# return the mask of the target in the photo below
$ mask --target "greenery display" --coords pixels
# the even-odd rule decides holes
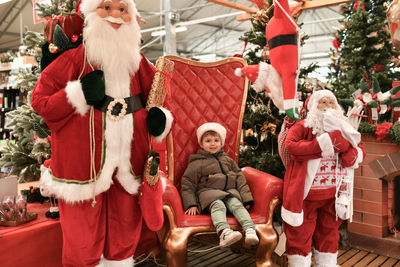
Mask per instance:
[[[386,12],[388,5],[391,1],[383,0],[365,0],[363,1],[357,1],[342,5],[340,10],[345,19],[340,21],[342,26],[336,33],[333,43],[335,49],[331,49],[331,60],[332,58],[331,71],[328,77],[334,91],[338,98],[349,98],[352,93],[359,88],[358,85],[362,78],[370,80],[372,74],[377,79],[381,87],[382,93],[392,88],[392,81],[400,79],[400,72],[394,68],[400,65],[398,57],[399,52],[395,51],[391,42],[389,28],[386,17]]]
[[[400,145],[400,122],[395,122],[389,131],[388,134],[391,140],[398,145]]]

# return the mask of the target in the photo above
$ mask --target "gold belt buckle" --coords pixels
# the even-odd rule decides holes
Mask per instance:
[[[126,114],[127,108],[128,107],[124,99],[122,98],[117,98],[110,102],[107,108],[107,115],[111,120],[118,121],[122,119]],[[112,112],[114,108],[117,104],[121,104],[122,106],[122,107],[118,115],[113,115]]]

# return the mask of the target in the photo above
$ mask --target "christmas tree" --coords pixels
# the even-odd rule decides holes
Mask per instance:
[[[277,140],[281,125],[284,118],[284,114],[279,114],[279,110],[274,106],[271,99],[266,97],[264,93],[260,94],[250,87],[248,93],[243,123],[244,135],[244,144],[240,152],[240,164],[244,166],[251,166],[258,169],[279,177],[283,178],[285,169],[278,153],[278,147]],[[273,0],[265,0],[263,5],[259,5],[259,11],[253,15],[251,20],[252,28],[239,39],[252,46],[248,47],[243,56],[247,61],[249,65],[253,65],[263,61],[269,63],[268,58],[268,52],[265,48],[266,44],[266,37],[265,32],[266,26],[274,13]],[[307,86],[305,79],[309,73],[317,68],[317,64],[313,64],[305,68],[302,68],[299,77],[298,92],[301,92],[303,101],[305,100],[312,89]],[[302,36],[301,40],[302,44],[307,38],[307,36]]]
[[[11,173],[18,176],[20,182],[32,181],[40,179],[40,165],[51,156],[50,132],[43,119],[34,111],[30,105],[30,101],[31,93],[41,72],[41,68],[34,68],[32,71],[20,70],[17,76],[17,83],[22,93],[26,94],[27,100],[27,104],[19,107],[15,110],[7,113],[7,117],[10,121],[6,127],[12,127],[11,133],[15,139],[15,142],[8,141],[6,146],[1,150],[0,167],[7,167],[11,168]],[[49,20],[44,25],[54,26],[54,18],[75,13],[75,7],[77,0],[52,0],[51,5],[38,3],[37,6],[38,16]],[[39,63],[42,57],[42,51],[41,47],[49,40],[49,35],[45,36],[44,34],[32,32],[26,29],[24,36],[24,45],[27,49],[29,54],[33,54]]]
[[[328,77],[338,98],[349,98],[354,91],[360,88],[360,80],[363,79],[368,82],[368,87],[372,88],[371,82],[373,75],[378,81],[382,92],[389,91],[392,87],[392,81],[400,79],[400,73],[394,69],[400,64],[396,53],[390,40],[390,33],[386,17],[386,12],[388,5],[391,1],[381,0],[366,0],[364,1],[357,1],[347,4],[341,5],[341,12],[345,18],[341,21],[342,27],[336,33],[333,43],[335,49],[332,49],[331,57],[333,62],[331,65],[331,71]]]

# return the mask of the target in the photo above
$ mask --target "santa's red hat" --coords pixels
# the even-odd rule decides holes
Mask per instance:
[[[244,75],[245,76],[253,83],[253,86],[256,92],[263,92],[264,90],[264,86],[266,85],[267,79],[268,64],[264,62],[262,62],[257,65],[249,65],[242,68],[237,68],[235,71],[235,75],[240,77]]]

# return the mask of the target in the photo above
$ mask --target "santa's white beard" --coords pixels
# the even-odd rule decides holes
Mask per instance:
[[[315,106],[311,108],[311,109],[308,113],[305,119],[305,127],[310,128],[312,128],[312,133],[318,135],[320,135],[325,132],[323,123],[324,115],[323,117],[324,111],[318,110],[317,106]],[[343,112],[340,107],[335,108],[337,109],[330,109],[334,112],[332,112],[337,119],[341,120],[345,120],[345,118],[343,114]]]
[[[83,32],[84,42],[88,59],[90,63],[98,66],[106,73],[115,76],[130,74],[134,74],[138,70],[141,59],[139,47],[141,39],[140,28],[135,18],[129,23],[122,24],[117,30],[113,28],[109,22],[102,18],[94,11],[86,16]]]

